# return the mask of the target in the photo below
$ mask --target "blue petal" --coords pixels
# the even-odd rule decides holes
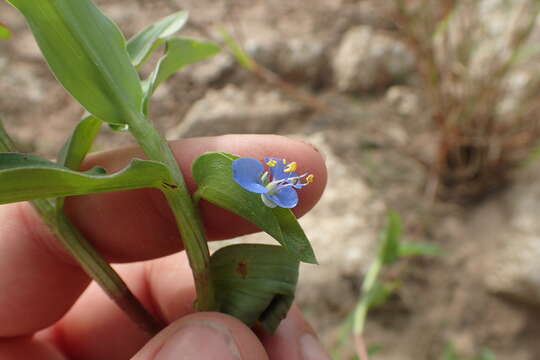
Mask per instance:
[[[291,187],[284,187],[277,193],[273,195],[264,194],[264,196],[281,207],[286,208],[292,208],[296,206],[298,202],[298,196],[295,190]]]
[[[241,186],[245,189],[251,192],[258,193],[264,193],[269,192],[267,188],[261,184],[261,176],[264,170],[264,166],[257,160],[253,158],[246,157],[234,160],[232,164],[233,174],[233,179]]]

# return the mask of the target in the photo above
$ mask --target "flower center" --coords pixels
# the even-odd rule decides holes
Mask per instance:
[[[282,188],[293,186],[300,188],[314,182],[314,174],[305,174],[298,176],[299,175],[292,176],[282,179],[273,180],[272,177],[268,171],[266,171],[260,176],[261,184],[269,190],[267,195],[274,195],[278,193]],[[296,168],[296,163],[294,162],[288,165],[295,164],[290,167],[294,170],[290,170],[289,172],[293,172]],[[305,178],[305,182],[303,184],[300,180]],[[287,172],[286,168],[283,172]]]

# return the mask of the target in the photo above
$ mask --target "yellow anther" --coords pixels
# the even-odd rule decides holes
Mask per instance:
[[[312,174],[308,175],[306,178],[306,182],[309,183],[313,183],[314,179],[314,175]]]
[[[287,172],[292,172],[296,171],[297,167],[297,163],[296,162],[292,162],[288,164],[284,171],[284,172],[289,173]]]
[[[266,164],[270,167],[274,167],[277,163],[277,161],[275,160],[269,160]]]
[[[287,160],[285,159],[282,160],[282,161],[285,166],[287,164]]]

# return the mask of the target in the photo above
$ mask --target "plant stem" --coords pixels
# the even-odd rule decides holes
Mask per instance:
[[[362,284],[362,297],[354,312],[353,319],[353,334],[354,342],[357,354],[361,360],[368,360],[368,356],[366,346],[363,337],[363,332],[366,318],[370,305],[371,295],[378,276],[383,265],[383,260],[381,256],[378,256],[370,266]]]
[[[144,330],[151,334],[157,333],[165,326],[162,322],[151,315],[132,293],[124,282],[114,270],[97,252],[78,230],[56,206],[55,201],[50,199],[41,199],[30,201],[33,207],[63,246],[77,261],[83,269],[130,318]],[[18,150],[4,128],[0,118],[0,152],[14,152]]]
[[[375,284],[375,282],[382,267],[382,261],[381,257],[377,257],[375,261],[371,264],[365,277],[362,286],[362,293],[363,295],[355,310],[354,315],[354,322],[353,329],[354,335],[362,335],[365,323],[367,312],[369,308],[370,295]]]
[[[165,324],[151,315],[132,293],[124,282],[115,271],[86,240],[78,230],[67,218],[63,212],[57,212],[56,207],[53,201],[45,199],[31,201],[33,206],[41,216],[62,244],[72,255],[78,262],[81,266],[120,308],[137,324],[144,330],[151,334],[155,334],[163,328]]]
[[[214,289],[212,283],[210,271],[210,255],[199,213],[187,188],[181,171],[173,154],[166,141],[142,114],[133,112],[129,114],[128,123],[131,132],[150,160],[160,161],[169,167],[174,184],[164,184],[162,189],[174,215],[193,273],[197,295],[196,307],[198,311],[217,311]]]

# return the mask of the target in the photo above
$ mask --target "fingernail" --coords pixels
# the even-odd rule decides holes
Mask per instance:
[[[303,335],[300,339],[300,344],[302,355],[302,360],[330,360],[330,358],[326,351],[323,348],[321,344],[317,338],[311,334],[308,333]]]
[[[240,352],[229,330],[221,324],[208,321],[200,321],[188,324],[180,329],[169,338],[161,348],[155,358],[155,360],[204,359],[241,360]]]

